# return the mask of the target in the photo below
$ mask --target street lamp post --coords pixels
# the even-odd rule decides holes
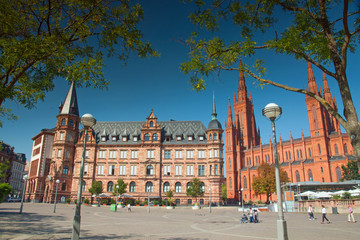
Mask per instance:
[[[278,105],[274,103],[269,103],[271,104],[266,105],[264,109],[262,111],[263,116],[267,117],[271,122],[272,124],[272,128],[274,147],[273,146],[274,151],[275,163],[275,177],[276,185],[277,201],[278,211],[277,230],[278,240],[288,240],[287,227],[284,217],[282,202],[282,197],[280,180],[279,161],[278,162],[277,146],[275,128],[275,122],[281,114],[282,112],[282,108],[278,106]]]
[[[117,211],[118,200],[119,192],[119,185],[116,185],[117,192],[115,193],[117,193],[116,198],[116,206],[115,211]]]
[[[212,212],[211,207],[211,188],[209,188],[209,213],[211,213]]]
[[[28,177],[28,175],[24,175],[23,180],[24,178],[23,194],[22,192],[21,204],[19,213],[22,214],[23,205],[25,193],[26,185]]]
[[[244,210],[243,197],[243,188],[241,188],[241,199],[242,211],[244,214]]]
[[[83,177],[84,163],[86,151],[86,146],[88,129],[92,127],[96,124],[96,119],[90,114],[84,114],[81,118],[81,123],[84,127],[85,128],[84,141],[82,158],[80,168],[79,177],[79,181],[77,197],[77,201],[73,223],[72,236],[72,240],[78,240],[80,235],[80,228],[81,214],[80,216],[81,204],[82,185]]]
[[[56,182],[56,190],[54,202],[54,206],[53,213],[55,213],[56,209],[57,194],[58,189],[58,185],[60,182],[60,180],[58,179],[54,182]]]

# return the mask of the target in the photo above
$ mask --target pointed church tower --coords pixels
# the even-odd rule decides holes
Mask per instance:
[[[64,103],[59,106],[59,113],[57,116],[57,123],[55,129],[52,160],[50,165],[49,174],[53,180],[49,182],[49,185],[55,185],[55,179],[60,179],[59,192],[63,196],[70,196],[74,162],[75,149],[75,145],[78,139],[80,119],[75,86],[73,81],[72,83],[66,97]]]

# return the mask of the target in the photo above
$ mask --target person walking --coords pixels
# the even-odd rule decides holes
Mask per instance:
[[[249,208],[249,223],[255,223],[254,220],[254,213],[252,209],[253,208]]]
[[[309,220],[315,220],[314,217],[312,205],[309,205],[308,212],[309,216]]]
[[[324,223],[324,219],[328,220],[327,221],[327,223],[331,223],[326,216],[326,209],[324,205],[322,205],[322,223],[321,221],[322,225]]]
[[[356,222],[353,214],[353,210],[349,204],[348,209],[348,223],[349,221],[349,224],[352,217],[352,222],[355,223]]]
[[[131,205],[132,204],[128,203],[127,208],[128,208],[128,212],[131,212]]]

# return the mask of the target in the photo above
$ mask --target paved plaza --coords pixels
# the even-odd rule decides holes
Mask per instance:
[[[152,207],[149,214],[146,207],[133,207],[131,213],[124,208],[112,213],[109,206],[94,207],[88,206],[82,206],[81,213],[81,239],[142,239],[151,240],[155,239],[168,240],[194,240],[219,239],[223,240],[240,239],[276,239],[276,225],[277,213],[260,213],[260,224],[240,224],[239,219],[241,215],[236,207],[212,207],[212,214],[207,207],[200,210],[193,210],[189,207],[178,207],[172,210],[161,207]],[[1,203],[0,208],[0,239],[71,239],[72,227],[75,205],[57,204],[56,213],[53,213],[53,204],[24,203],[23,214],[19,214],[20,203]],[[320,224],[320,214],[315,214],[316,221],[308,221],[306,213],[286,213],[285,218],[287,222],[289,239],[294,240],[315,239],[339,239],[356,240],[360,239],[360,223],[347,223],[347,214],[327,214],[331,224]],[[354,217],[359,220],[360,215]]]

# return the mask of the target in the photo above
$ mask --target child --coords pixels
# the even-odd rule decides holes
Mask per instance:
[[[248,218],[247,217],[244,213],[241,219],[241,223],[247,223],[248,222]]]

